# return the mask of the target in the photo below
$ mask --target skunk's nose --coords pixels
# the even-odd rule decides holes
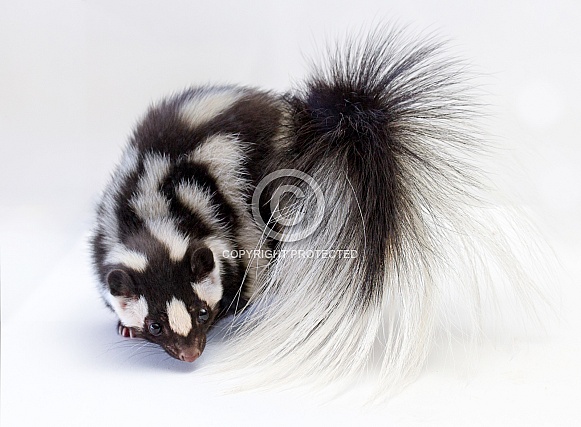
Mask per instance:
[[[179,354],[179,359],[183,361],[189,362],[193,362],[199,357],[201,353],[200,350],[196,349],[188,349],[181,351]]]

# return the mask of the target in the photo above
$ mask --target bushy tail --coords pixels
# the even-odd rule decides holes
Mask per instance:
[[[330,52],[329,64],[316,70],[303,86],[286,97],[287,113],[285,135],[280,144],[282,170],[267,177],[268,182],[280,177],[285,186],[294,186],[293,197],[277,197],[276,219],[291,214],[284,224],[290,227],[266,227],[269,236],[276,237],[279,254],[266,271],[249,308],[239,319],[228,364],[237,368],[249,368],[256,382],[273,383],[307,378],[325,383],[363,372],[372,360],[381,364],[380,383],[385,389],[404,384],[418,370],[427,355],[447,289],[471,301],[468,317],[479,317],[483,289],[496,280],[516,284],[516,293],[526,295],[528,279],[496,225],[492,212],[483,207],[475,166],[470,160],[481,148],[471,125],[471,103],[459,74],[463,65],[443,58],[441,44],[429,40],[420,44],[408,41],[403,33],[378,29],[361,42],[349,42]]]

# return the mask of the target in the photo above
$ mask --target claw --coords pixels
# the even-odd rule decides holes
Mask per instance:
[[[123,337],[128,338],[135,338],[136,336],[134,329],[123,325],[119,322],[118,325],[118,334]]]

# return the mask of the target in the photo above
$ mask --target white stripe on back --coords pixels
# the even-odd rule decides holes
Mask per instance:
[[[233,104],[243,95],[239,89],[225,88],[223,89],[214,89],[203,92],[197,93],[195,97],[185,103],[180,109],[180,116],[186,123],[192,127],[198,126],[208,122],[214,118]]]
[[[128,248],[119,243],[114,246],[111,249],[108,253],[105,262],[108,264],[121,264],[128,268],[142,273],[147,268],[148,260],[145,254]]]

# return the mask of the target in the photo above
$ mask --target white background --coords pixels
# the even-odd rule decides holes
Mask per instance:
[[[171,425],[349,425],[575,425],[581,422],[581,362],[579,299],[581,265],[581,107],[581,3],[574,1],[491,1],[479,3],[460,1],[214,1],[52,1],[0,2],[0,76],[2,355],[2,425],[152,425],[159,421]],[[530,209],[568,274],[554,285],[562,300],[562,323],[547,339],[482,347],[470,365],[460,359],[430,362],[420,379],[386,404],[359,409],[349,404],[350,396],[322,406],[300,393],[251,392],[224,396],[197,370],[118,342],[114,318],[101,305],[89,267],[86,238],[92,222],[92,209],[134,123],[151,102],[190,85],[210,82],[250,84],[282,91],[305,74],[307,58],[332,37],[390,20],[409,26],[412,31],[434,30],[451,40],[450,52],[466,59],[476,73],[487,115],[486,131],[499,150],[490,167],[494,181],[518,204]],[[209,347],[204,360],[213,355]]]

